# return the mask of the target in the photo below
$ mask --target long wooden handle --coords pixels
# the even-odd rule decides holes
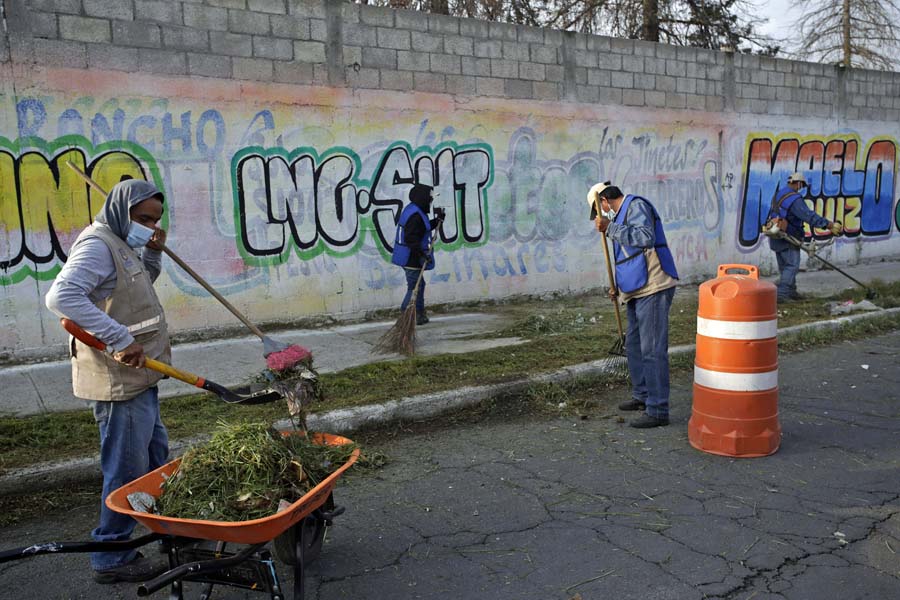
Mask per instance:
[[[606,231],[602,232],[601,231],[604,254],[608,277],[612,289],[617,290],[616,281],[615,283],[609,252]],[[617,324],[620,338],[624,336],[624,332],[621,317],[618,300],[613,299]]]
[[[196,375],[176,368],[168,364],[149,358],[145,358],[145,367],[197,387],[203,389],[204,379]]]
[[[217,291],[189,266],[166,245],[160,244],[164,253],[168,256],[186,272],[235,316],[253,333],[261,339],[264,339],[264,334]],[[79,169],[79,167],[70,161],[67,161],[67,165],[83,179],[90,186],[105,197],[108,193],[85,173]]]
[[[145,358],[145,367],[197,387],[203,388],[204,379],[198,376],[188,372],[182,371],[168,364],[149,358]],[[77,339],[86,345],[101,351],[112,353],[106,344],[79,326],[68,318],[62,318],[60,321],[65,330]]]

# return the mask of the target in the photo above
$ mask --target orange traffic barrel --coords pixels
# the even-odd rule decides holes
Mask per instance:
[[[693,447],[709,453],[737,457],[757,457],[772,454],[778,449],[782,437],[778,417],[777,316],[776,287],[772,283],[760,281],[757,267],[751,265],[727,264],[719,266],[717,277],[702,284],[699,293],[692,412],[688,427],[689,442]],[[743,270],[748,274],[728,274],[729,270]]]

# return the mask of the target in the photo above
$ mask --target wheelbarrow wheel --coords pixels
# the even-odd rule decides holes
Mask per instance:
[[[304,565],[308,565],[315,561],[321,552],[327,527],[326,521],[313,514],[311,514],[275,538],[273,545],[273,550],[277,559],[287,565],[296,566],[297,560],[296,544],[301,535],[304,543],[302,552]],[[330,495],[321,508],[326,511],[332,510],[334,506],[333,497]]]

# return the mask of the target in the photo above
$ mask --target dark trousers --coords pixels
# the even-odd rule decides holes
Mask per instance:
[[[799,271],[801,255],[800,249],[795,247],[789,247],[776,251],[776,259],[780,273],[780,277],[777,287],[777,300],[782,301],[788,300],[798,296],[796,285],[796,277]]]
[[[626,333],[626,351],[632,386],[632,395],[634,399],[645,402],[647,415],[659,418],[669,418],[669,396],[670,390],[668,348],[669,313],[675,292],[674,287],[643,297],[629,300],[627,304],[628,327]]]
[[[414,289],[419,278],[420,269],[416,268],[404,268],[407,285],[407,291],[401,305],[401,311],[405,311],[410,301]],[[425,315],[424,295],[426,282],[423,275],[418,291],[415,303],[415,307],[418,315]]]
[[[98,402],[94,403],[94,415],[99,427],[101,443],[100,455],[103,484],[99,526],[92,531],[92,538],[97,541],[118,541],[128,539],[137,523],[129,516],[114,512],[105,505],[105,499],[112,491],[165,464],[168,454],[168,437],[166,429],[160,418],[157,386],[153,386],[128,401]],[[134,559],[136,552],[132,550],[111,552],[94,552],[90,558],[94,570],[103,570],[122,566]]]

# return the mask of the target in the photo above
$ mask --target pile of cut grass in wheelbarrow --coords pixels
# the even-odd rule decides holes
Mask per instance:
[[[186,452],[177,471],[164,482],[162,493],[156,504],[156,512],[167,517],[221,521],[243,521],[266,517],[277,512],[282,501],[293,503],[346,462],[357,446],[352,443],[338,446],[316,445],[303,433],[284,436],[263,422],[231,425],[220,422],[209,442]]]

